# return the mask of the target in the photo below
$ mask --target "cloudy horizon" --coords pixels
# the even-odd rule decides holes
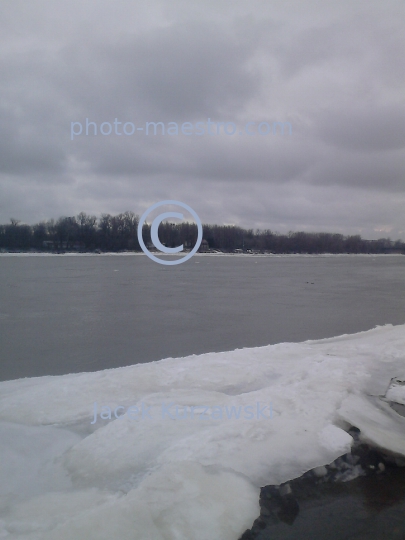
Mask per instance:
[[[386,237],[405,239],[405,144],[403,4],[396,0],[344,2],[285,0],[243,2],[167,0],[139,1],[73,0],[67,4],[61,1],[37,0],[35,4],[18,0],[0,5],[1,78],[0,83],[0,224],[14,218],[30,224],[52,218],[75,215],[82,211],[97,215],[130,211],[140,215],[155,202],[168,199],[181,201],[193,207],[203,223],[231,224],[286,233],[296,231],[358,234],[367,239]],[[155,122],[195,125],[209,121],[236,126],[235,133],[196,134],[161,135],[136,130],[132,136],[122,133],[124,122],[133,123],[136,128]],[[291,133],[257,133],[259,124],[273,126],[274,122],[290,123]],[[97,124],[98,133],[71,135],[72,123],[85,126],[86,119]],[[107,136],[99,132],[102,123],[111,123],[113,132]],[[120,136],[113,128],[115,119],[120,122]],[[254,135],[249,135],[244,128],[250,121]]]

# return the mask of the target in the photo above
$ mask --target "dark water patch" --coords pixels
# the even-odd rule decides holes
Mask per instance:
[[[386,455],[358,441],[354,445],[351,453],[339,458],[329,465],[309,471],[299,478],[280,486],[266,486],[261,489],[260,500],[261,514],[255,521],[252,527],[243,534],[240,540],[405,540],[405,469],[403,460]]]

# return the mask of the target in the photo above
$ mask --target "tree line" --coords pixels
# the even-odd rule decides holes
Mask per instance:
[[[0,249],[24,251],[34,250],[43,251],[99,251],[104,252],[141,251],[137,236],[139,217],[130,211],[116,215],[102,214],[100,218],[82,213],[72,217],[61,217],[56,220],[52,219],[32,225],[24,224],[15,219],[11,219],[9,224],[0,225]],[[246,229],[236,226],[213,225],[203,224],[204,249],[231,252],[238,250],[245,252],[290,253],[387,253],[395,250],[405,252],[405,242],[398,240],[394,242],[387,238],[375,240],[365,240],[359,235],[345,236],[341,234],[327,233],[290,232],[286,234],[280,234],[270,230]],[[180,224],[162,223],[159,228],[159,237],[161,242],[168,247],[174,247],[182,244],[187,248],[193,248],[197,239],[197,225],[185,222]],[[150,226],[146,224],[143,229],[143,238],[146,244],[150,244]]]

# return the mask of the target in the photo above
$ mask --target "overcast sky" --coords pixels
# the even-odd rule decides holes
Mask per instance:
[[[13,217],[27,223],[85,212],[98,215],[130,210],[139,215],[152,204],[169,198],[189,204],[205,223],[233,224],[276,231],[332,231],[372,238],[405,238],[405,147],[404,4],[401,0],[86,0],[3,0],[0,4],[0,224]],[[179,135],[145,133],[146,122],[178,123]],[[204,135],[181,134],[181,124],[191,122],[193,132],[198,121],[204,124]],[[274,122],[290,122],[292,132],[264,133]],[[111,135],[100,134],[100,125],[107,121],[112,127]],[[98,134],[92,126],[85,135],[86,119],[97,124]],[[77,134],[83,125],[83,134],[71,137],[71,122]],[[217,122],[229,122],[227,135]],[[134,135],[123,134],[124,123],[128,133],[135,125]],[[208,135],[207,120],[215,123]]]

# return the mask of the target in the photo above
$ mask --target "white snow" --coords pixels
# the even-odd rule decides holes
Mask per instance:
[[[98,372],[0,382],[0,539],[85,539],[188,540],[237,539],[259,514],[259,487],[268,484],[281,484],[316,467],[321,476],[324,466],[350,450],[352,439],[345,430],[352,424],[360,429],[365,440],[398,456],[405,456],[405,420],[381,399],[393,378],[403,374],[405,365],[405,326],[386,326],[362,333],[303,343],[291,343],[174,359]],[[132,419],[125,412],[136,407],[140,413]],[[100,419],[100,411],[111,411],[111,419]],[[95,401],[98,415],[93,425]],[[403,396],[403,385],[396,392]]]

